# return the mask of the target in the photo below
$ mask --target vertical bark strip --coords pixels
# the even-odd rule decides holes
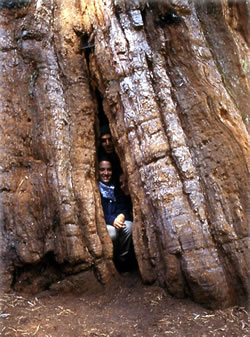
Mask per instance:
[[[107,283],[115,274],[112,258],[112,244],[105,227],[96,179],[96,143],[98,120],[96,90],[100,93],[105,114],[108,118],[116,149],[124,170],[128,171],[130,188],[134,207],[134,245],[141,275],[144,281],[150,283],[157,281],[171,293],[179,297],[189,295],[196,301],[214,307],[225,306],[235,303],[235,299],[247,293],[247,245],[249,213],[249,157],[248,112],[247,23],[243,8],[248,9],[246,1],[240,5],[233,1],[196,2],[171,0],[167,1],[84,0],[78,1],[39,0],[14,2],[10,9],[4,1],[0,1],[1,110],[1,264],[7,265],[7,272],[1,271],[9,287],[11,282],[17,290],[29,286],[38,289],[72,273],[94,270],[102,282]],[[38,277],[39,267],[47,265],[44,280]],[[30,286],[28,278],[35,280]]]

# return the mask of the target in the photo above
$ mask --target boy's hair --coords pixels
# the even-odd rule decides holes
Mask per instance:
[[[112,162],[108,156],[104,154],[102,154],[98,159],[98,163],[103,162],[101,161],[106,161],[110,162],[112,168]]]
[[[100,127],[100,137],[101,137],[105,134],[111,134],[110,129],[108,125],[104,125]]]

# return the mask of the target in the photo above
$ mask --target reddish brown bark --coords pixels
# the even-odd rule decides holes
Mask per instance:
[[[249,136],[247,132],[248,114],[247,22],[243,9],[248,10],[247,3],[227,2],[153,1],[83,1],[75,2],[67,1],[34,1],[19,8],[2,8],[0,13],[2,81],[1,94],[1,152],[2,172],[1,203],[2,263],[7,266],[7,272],[2,271],[9,287],[12,282],[15,289],[31,288],[34,292],[71,273],[95,270],[99,278],[106,284],[116,274],[112,261],[112,245],[104,223],[96,180],[96,140],[98,136],[98,101],[96,91],[101,96],[103,109],[108,118],[116,149],[124,169],[129,173],[129,184],[134,206],[134,244],[140,272],[144,281],[150,283],[157,281],[175,296],[191,296],[194,300],[210,306],[226,306],[234,303],[247,293],[247,244],[249,211]]]

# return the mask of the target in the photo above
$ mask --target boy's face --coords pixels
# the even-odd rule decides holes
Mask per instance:
[[[109,184],[110,184],[112,176],[112,166],[110,162],[108,161],[101,161],[99,164],[99,180],[103,183],[108,185]]]
[[[113,147],[113,143],[111,137],[111,135],[109,134],[105,134],[101,136],[101,145],[106,153],[111,154],[109,153],[113,153],[114,149]]]

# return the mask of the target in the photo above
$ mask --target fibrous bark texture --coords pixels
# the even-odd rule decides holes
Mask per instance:
[[[1,248],[2,279],[7,288],[38,290],[73,273],[95,272],[97,278],[106,283],[116,275],[112,260],[112,244],[105,226],[96,179],[96,150],[98,134],[98,109],[107,116],[117,152],[124,170],[128,172],[130,190],[134,207],[134,221],[133,238],[136,255],[142,279],[147,283],[158,282],[172,294],[179,297],[190,296],[196,301],[214,307],[231,305],[247,294],[247,244],[249,213],[249,156],[248,113],[249,109],[248,26],[249,4],[245,1],[183,1],[64,0],[39,0],[35,1],[12,1],[12,7],[6,5],[7,1],[0,1],[1,113]]]

